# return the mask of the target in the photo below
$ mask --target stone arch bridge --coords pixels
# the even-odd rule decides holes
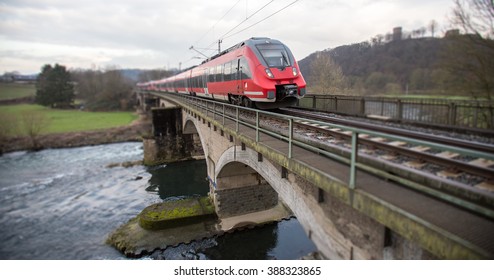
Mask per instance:
[[[493,258],[494,246],[492,239],[494,228],[492,220],[483,218],[417,192],[398,186],[398,183],[369,174],[297,146],[288,145],[293,139],[292,134],[283,139],[255,129],[238,119],[240,113],[235,107],[237,119],[225,116],[225,105],[172,95],[139,93],[139,104],[153,108],[154,137],[145,140],[145,162],[155,162],[157,154],[163,161],[190,157],[203,153],[206,160],[210,190],[219,217],[226,217],[266,210],[277,205],[280,200],[290,209],[300,222],[309,238],[313,241],[322,255],[330,259],[426,259],[433,258],[464,259]],[[459,219],[464,223],[459,227],[470,227],[470,235],[457,230],[458,226],[450,225],[451,220]],[[290,121],[287,126],[294,125]]]

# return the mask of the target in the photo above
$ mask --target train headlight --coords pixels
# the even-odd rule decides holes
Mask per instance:
[[[298,71],[297,68],[293,67],[292,70],[293,76],[297,76],[298,75]]]
[[[274,76],[269,68],[266,68],[265,71],[268,77],[270,78],[274,78]]]

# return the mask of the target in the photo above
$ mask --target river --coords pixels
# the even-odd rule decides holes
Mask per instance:
[[[143,156],[142,143],[121,143],[77,148],[43,150],[38,152],[18,152],[6,154],[0,157],[0,259],[126,259],[121,253],[104,242],[111,232],[139,213],[147,206],[153,203],[206,194],[208,190],[206,179],[206,165],[204,161],[185,162],[147,168],[142,166],[108,168],[109,164],[140,160]],[[294,218],[257,228],[235,232],[154,252],[143,259],[297,259],[317,249],[307,237],[297,220]]]

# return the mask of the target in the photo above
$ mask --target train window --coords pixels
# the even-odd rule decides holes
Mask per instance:
[[[210,68],[209,77],[209,82],[215,82],[215,72],[216,68],[215,67],[211,67],[213,68]]]
[[[220,82],[223,81],[223,65],[217,65],[216,70],[216,82]]]
[[[251,72],[247,61],[243,56],[240,60],[241,80],[242,79],[251,79]]]
[[[230,81],[231,79],[231,62],[228,62],[224,64],[224,81]]]
[[[268,66],[268,67],[272,67],[283,68],[291,65],[291,60],[284,46],[280,44],[262,44],[257,46],[257,48]]]

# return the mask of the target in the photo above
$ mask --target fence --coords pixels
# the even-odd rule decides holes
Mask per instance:
[[[401,176],[410,173],[407,169],[404,174],[395,170],[391,172],[386,172],[387,168],[380,163],[377,168],[358,155],[358,148],[360,140],[359,135],[365,134],[371,137],[380,137],[395,141],[402,141],[417,146],[430,147],[439,150],[447,150],[465,156],[494,160],[494,155],[477,151],[400,136],[324,122],[314,120],[279,114],[267,111],[245,108],[220,102],[177,94],[164,94],[154,93],[153,95],[163,98],[175,100],[181,106],[187,110],[196,117],[198,113],[202,114],[203,124],[206,120],[216,122],[220,125],[221,130],[230,131],[240,134],[240,127],[244,128],[241,136],[252,141],[257,144],[261,143],[268,147],[274,143],[273,139],[283,140],[289,148],[283,151],[279,151],[281,146],[277,146],[278,152],[288,159],[292,159],[304,162],[304,159],[313,157],[301,156],[295,151],[295,147],[310,151],[320,156],[329,158],[349,165],[348,188],[356,188],[357,174],[357,168],[388,180],[392,180],[416,190],[461,206],[473,211],[477,211],[490,217],[494,217],[494,211],[490,210],[471,202],[434,189],[407,178]],[[296,133],[296,123],[306,123],[308,122],[324,127],[333,128],[351,132],[351,144],[347,151],[334,152],[330,149],[326,150],[320,143],[315,142]],[[271,120],[275,119],[279,123],[275,126],[261,120],[267,118]],[[265,141],[267,136],[272,137],[269,141]],[[255,133],[248,133],[249,128]],[[440,185],[444,187],[444,181]]]
[[[344,96],[318,95],[308,95],[299,101],[297,107],[302,108],[361,117],[368,116],[373,116],[403,122],[429,124],[482,129],[494,129],[494,102],[490,101],[462,100],[426,99],[370,97]]]

